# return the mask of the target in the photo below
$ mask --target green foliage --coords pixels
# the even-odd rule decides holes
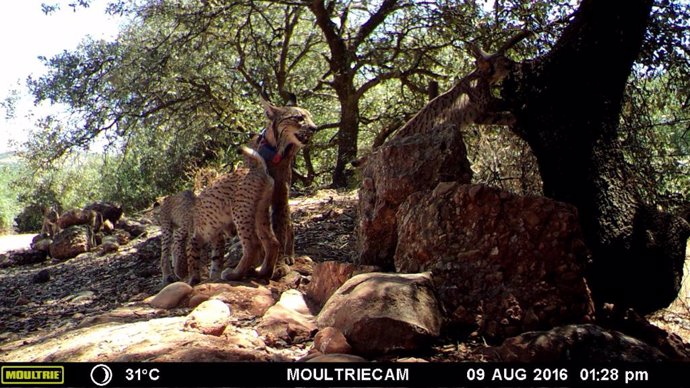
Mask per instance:
[[[642,191],[649,203],[658,203],[670,209],[681,207],[690,200],[690,116],[687,108],[690,104],[690,33],[690,4],[685,1],[656,0],[643,46],[632,75],[629,79],[621,121],[621,144],[627,161],[643,184]],[[481,7],[475,2],[450,1],[441,3],[440,14],[451,27],[446,31],[457,40],[486,42],[481,47],[494,47],[504,41],[514,28],[525,28],[537,32],[538,36],[515,48],[513,58],[520,60],[547,53],[568,23],[579,2],[569,0],[546,2],[509,1],[495,1],[491,7]],[[467,138],[469,153],[474,162],[473,167],[478,178],[502,186],[507,184],[515,189],[525,185],[527,192],[534,191],[538,179],[523,169],[535,164],[530,157],[525,158],[519,140],[506,142],[507,136],[490,131],[478,135],[470,132]],[[517,187],[511,183],[517,176],[521,183]]]
[[[18,193],[11,183],[18,178],[19,172],[19,166],[14,163],[11,164],[4,164],[0,165],[0,234],[4,234],[12,231],[15,216],[20,212],[20,207],[17,198]]]
[[[640,181],[645,183],[643,188],[648,200],[655,201],[670,208],[681,206],[690,201],[690,113],[684,107],[687,97],[670,82],[671,77],[664,76],[648,79],[641,79],[636,84],[629,84],[625,108],[620,124],[625,129],[622,141],[625,148],[628,163],[634,166]]]
[[[268,2],[192,2],[179,0],[166,2],[118,2],[117,8],[134,16],[133,22],[123,30],[116,42],[85,41],[80,48],[45,60],[50,72],[43,77],[28,80],[36,101],[66,104],[73,114],[68,118],[45,117],[25,150],[25,155],[37,169],[44,169],[72,151],[83,150],[101,140],[120,155],[153,151],[165,161],[148,178],[154,180],[165,175],[164,168],[172,170],[173,179],[181,180],[185,172],[213,163],[229,149],[243,143],[263,125],[264,120],[257,103],[259,92],[266,89],[279,104],[288,91],[296,92],[302,104],[311,110],[323,131],[315,137],[311,151],[312,163],[299,159],[296,168],[304,169],[305,183],[326,184],[333,166],[340,113],[334,74],[329,64],[336,54],[326,55],[329,45],[322,32],[314,28],[314,16],[306,5]],[[457,58],[434,56],[449,46],[440,39],[430,13],[401,1],[376,30],[354,37],[368,18],[375,18],[376,3],[359,7],[347,2],[335,2],[328,12],[340,17],[342,39],[357,52],[352,52],[356,77],[353,81],[360,107],[361,128],[374,133],[399,122],[400,112],[409,115],[419,104],[395,103],[392,110],[382,106],[381,101],[417,101],[430,77],[445,77],[440,71]],[[152,138],[157,147],[150,147],[135,138]],[[164,191],[181,183],[156,186]]]
[[[236,159],[235,147],[244,143],[266,123],[257,98],[263,89],[279,104],[290,90],[297,94],[301,104],[310,110],[320,128],[309,149],[296,160],[297,185],[328,185],[339,155],[339,136],[345,98],[357,99],[357,149],[364,151],[400,125],[426,103],[426,87],[431,80],[439,81],[441,92],[472,69],[473,63],[466,54],[466,42],[473,42],[490,52],[522,28],[536,31],[536,36],[518,45],[510,55],[519,61],[547,53],[568,23],[578,3],[571,0],[527,2],[515,0],[484,2],[447,0],[431,2],[360,2],[330,1],[322,4],[335,33],[331,37],[318,24],[314,3],[235,1],[154,1],[114,0],[107,11],[132,18],[114,42],[87,40],[76,50],[43,59],[49,72],[28,82],[36,101],[63,104],[71,110],[66,117],[42,117],[22,152],[33,176],[22,205],[60,200],[62,206],[73,206],[85,198],[115,200],[132,210],[148,206],[158,196],[191,187],[192,172],[209,165],[218,169]],[[687,30],[690,10],[688,2],[659,0],[655,5],[648,36],[630,86],[622,121],[626,156],[646,180],[650,198],[661,192],[665,197],[685,200],[689,189],[688,102],[690,73]],[[467,140],[477,177],[515,190],[538,191],[534,163],[523,143],[492,129],[480,135],[468,128]],[[81,168],[91,172],[83,176],[54,173],[57,167],[75,165],[71,155],[89,150],[105,156],[84,161]],[[64,1],[60,5],[76,8],[88,6],[90,1]],[[351,85],[340,85],[342,72],[352,71]],[[351,96],[340,93],[350,87],[356,92]],[[54,13],[58,7],[49,4],[44,9]],[[334,66],[340,60],[346,67]]]
[[[21,232],[34,232],[40,229],[43,218],[43,210],[47,207],[54,207],[59,211],[79,208],[103,198],[103,193],[101,183],[100,162],[99,158],[91,156],[82,156],[69,159],[61,168],[43,172],[39,174],[33,174],[26,168],[18,169],[9,185],[17,194],[15,206],[22,209],[15,218],[17,230]]]

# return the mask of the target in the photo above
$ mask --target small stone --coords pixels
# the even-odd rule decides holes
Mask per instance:
[[[352,353],[352,349],[343,333],[339,330],[333,327],[325,327],[317,333],[314,339],[314,348],[322,353],[326,354],[339,353],[348,354]]]
[[[36,284],[37,283],[45,283],[49,281],[51,277],[50,273],[47,269],[43,269],[37,273],[32,277],[32,282]]]
[[[154,296],[146,300],[152,307],[164,309],[169,309],[178,306],[181,301],[184,298],[192,292],[193,288],[186,283],[182,282],[176,282],[167,286]]]
[[[206,300],[213,299],[219,300],[230,306],[233,312],[233,316],[238,319],[249,319],[263,316],[270,306],[275,304],[271,291],[265,287],[258,285],[252,286],[227,284],[221,283],[207,283],[195,286],[189,301],[189,307],[195,307]]]
[[[304,342],[310,339],[317,330],[314,317],[309,311],[300,293],[294,290],[289,290],[283,293],[279,302],[268,309],[262,318],[257,330],[266,338],[266,343],[270,345],[274,345],[283,343],[288,344],[295,344]]]
[[[26,305],[30,303],[30,300],[26,297],[24,295],[20,295],[16,300],[15,302],[15,306],[21,306]]]
[[[230,308],[224,303],[218,300],[209,300],[202,303],[189,314],[187,319],[184,324],[185,331],[197,331],[203,334],[216,336],[220,336],[225,331],[231,316]]]

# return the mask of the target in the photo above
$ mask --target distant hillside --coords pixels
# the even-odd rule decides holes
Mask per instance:
[[[8,152],[0,153],[0,166],[5,165],[15,164],[15,163],[19,162],[19,159],[15,152],[11,151]]]

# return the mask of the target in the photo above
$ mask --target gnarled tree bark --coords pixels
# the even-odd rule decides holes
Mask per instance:
[[[554,199],[574,204],[578,209],[581,223],[592,257],[588,279],[596,303],[610,302],[645,313],[667,306],[676,296],[680,288],[686,241],[690,233],[690,226],[680,218],[657,211],[655,207],[644,202],[619,145],[619,119],[626,83],[641,46],[652,6],[652,0],[583,0],[573,20],[549,53],[533,61],[522,63],[504,83],[502,93],[518,120],[513,130],[528,142],[536,156],[544,184],[544,193]]]

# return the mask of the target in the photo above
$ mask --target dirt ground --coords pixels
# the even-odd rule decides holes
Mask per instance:
[[[160,232],[151,212],[128,217],[146,224],[146,232],[120,248],[117,252],[101,254],[96,251],[83,254],[66,261],[51,260],[37,264],[0,268],[0,325],[0,354],[4,343],[20,340],[31,343],[49,335],[69,331],[84,323],[129,304],[141,302],[144,298],[156,294],[161,288],[160,261]],[[356,194],[323,190],[311,195],[291,199],[296,239],[296,254],[309,256],[313,261],[337,260],[342,261],[352,261],[356,245],[354,233]],[[0,238],[2,249],[28,246],[33,235],[19,235]],[[231,246],[229,256],[241,256],[239,244],[235,243]],[[167,312],[158,312],[151,314],[147,313],[138,319],[166,316]],[[47,274],[48,281],[37,281],[40,272]]]

